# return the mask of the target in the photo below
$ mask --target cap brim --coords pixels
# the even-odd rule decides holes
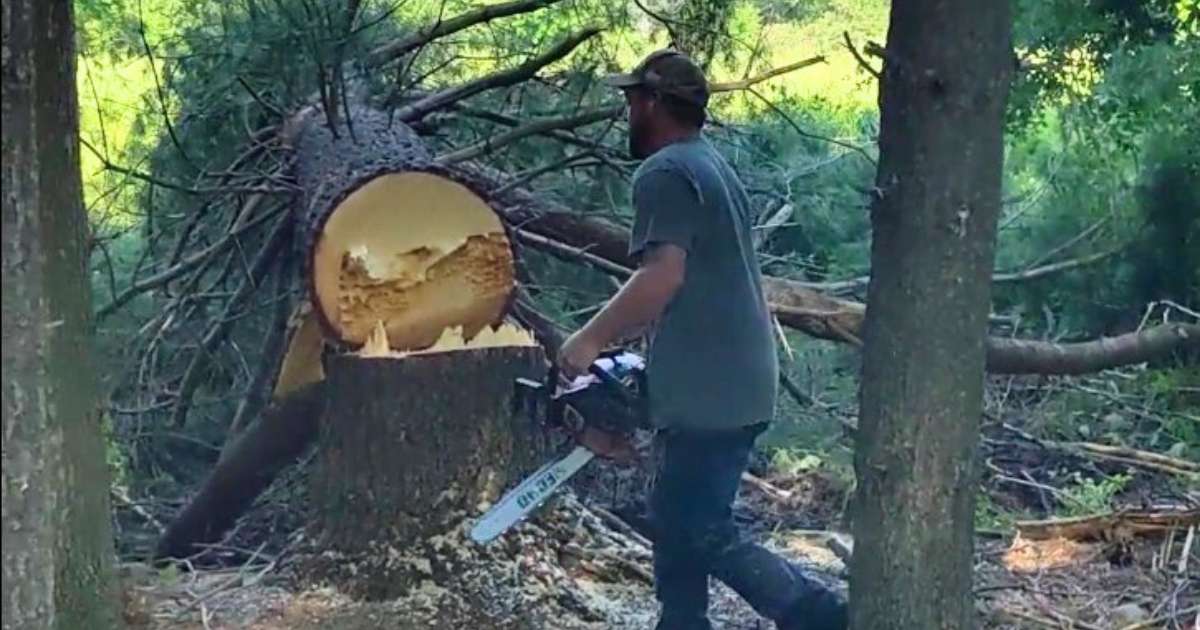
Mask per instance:
[[[632,87],[644,84],[641,78],[632,74],[616,74],[610,75],[605,79],[605,83],[611,87],[619,88]]]

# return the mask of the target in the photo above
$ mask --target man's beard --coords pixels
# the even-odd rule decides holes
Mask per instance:
[[[631,156],[635,159],[640,160],[647,158],[651,154],[648,129],[644,123],[638,123],[630,120],[629,136],[628,143]]]

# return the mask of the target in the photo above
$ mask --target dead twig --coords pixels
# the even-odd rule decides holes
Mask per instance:
[[[845,45],[860,67],[866,71],[877,80],[881,79],[881,73],[867,62],[859,52],[857,48],[853,43],[851,39],[848,31],[844,31],[843,36]]]
[[[651,549],[653,545],[650,540],[637,531],[622,519],[608,510],[598,506],[589,506],[588,509],[594,513],[602,520],[611,527],[637,542],[647,549]]]
[[[241,285],[233,297],[229,299],[223,312],[201,341],[186,370],[180,386],[175,408],[172,415],[172,424],[176,427],[183,427],[193,394],[199,386],[205,369],[211,360],[216,347],[224,338],[236,319],[236,311],[241,307],[241,303],[260,285],[265,275],[275,261],[276,254],[284,248],[291,231],[291,216],[285,214],[279,218],[263,246],[258,253]]]

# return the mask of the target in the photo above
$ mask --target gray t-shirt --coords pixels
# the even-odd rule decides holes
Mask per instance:
[[[636,215],[629,251],[635,258],[653,243],[672,243],[688,251],[684,283],[652,329],[647,371],[651,414],[660,428],[727,429],[773,420],[777,390],[778,365],[771,317],[766,304],[751,237],[750,199],[732,168],[701,134],[662,148],[639,165],[633,180],[633,203]]]

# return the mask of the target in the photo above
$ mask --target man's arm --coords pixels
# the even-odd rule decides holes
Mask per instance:
[[[569,379],[585,372],[603,348],[629,331],[646,326],[659,317],[683,283],[686,271],[686,252],[682,247],[668,243],[658,243],[647,249],[640,267],[609,302],[582,328],[568,339],[561,349],[559,362]]]

